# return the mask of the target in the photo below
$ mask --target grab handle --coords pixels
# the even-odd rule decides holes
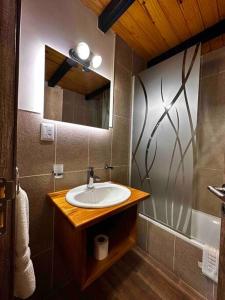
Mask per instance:
[[[225,202],[225,185],[224,185],[221,187],[208,186],[208,190],[219,198],[223,201]]]

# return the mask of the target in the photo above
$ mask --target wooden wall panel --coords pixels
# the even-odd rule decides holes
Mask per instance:
[[[158,6],[158,10],[163,12],[162,13],[164,14],[164,19],[165,17],[168,21],[172,29],[179,41],[183,41],[189,38],[191,34],[191,32],[184,17],[183,13],[181,9],[181,5],[178,1],[174,1],[173,4],[173,9],[171,9],[171,1],[169,1],[159,0],[158,2],[157,0]],[[150,11],[154,19],[154,10],[152,10],[152,12],[150,7]],[[156,3],[156,1],[152,1],[152,3]],[[185,0],[184,3],[188,3]]]
[[[160,6],[158,1],[152,0],[148,0],[150,1],[141,1],[143,6],[147,7],[148,12],[151,17],[153,21],[153,22],[163,37],[166,41],[170,48],[173,47],[181,42],[174,29],[176,25],[174,26],[170,23],[168,18],[163,12]]]
[[[224,3],[225,1],[223,0],[217,0],[217,4],[218,8],[219,16],[221,20],[225,19],[225,3]]]
[[[186,20],[186,24],[192,36],[204,30],[204,25],[200,10],[199,11],[199,6],[196,0],[188,0],[184,1],[181,1],[179,6],[183,14],[184,19]]]
[[[143,31],[150,42],[152,46],[151,47],[153,52],[155,51],[156,53],[164,51],[168,48],[168,45],[165,40],[162,36],[160,32],[155,25],[149,14],[148,10],[144,7],[146,6],[141,5],[139,1],[135,1],[129,9],[129,18],[133,18],[133,19],[139,26],[142,31]]]
[[[219,21],[219,16],[217,2],[216,0],[195,0],[198,2],[199,8],[201,13],[205,28],[209,27],[215,24]],[[225,6],[225,3],[224,4]]]

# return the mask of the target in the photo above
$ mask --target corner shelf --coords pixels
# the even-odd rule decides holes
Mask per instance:
[[[97,279],[99,277],[107,270],[117,261],[128,251],[135,245],[135,240],[130,239],[132,238],[127,238],[126,240],[122,241],[120,241],[120,243],[114,245],[111,250],[110,250],[108,255],[105,259],[101,261],[97,261],[94,257],[88,257],[87,262],[87,266],[86,281],[82,284],[82,289],[84,289]]]

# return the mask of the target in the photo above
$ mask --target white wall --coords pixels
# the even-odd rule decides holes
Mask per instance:
[[[79,41],[83,41],[87,42],[94,53],[102,56],[103,60],[102,65],[97,71],[102,75],[113,81],[114,46],[115,40],[114,34],[110,32],[104,34],[97,29],[97,17],[90,11],[78,0],[22,0],[21,34],[20,43],[19,101],[18,105],[20,109],[36,112],[43,113],[44,93],[44,75],[45,53],[45,44],[68,56],[69,49],[75,46]]]

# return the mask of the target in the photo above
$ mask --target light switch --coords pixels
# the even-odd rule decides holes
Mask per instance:
[[[54,141],[54,123],[43,123],[45,122],[41,123],[41,141]]]

